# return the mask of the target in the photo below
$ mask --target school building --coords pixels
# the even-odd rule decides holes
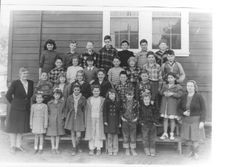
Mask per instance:
[[[170,48],[176,52],[176,59],[182,64],[186,74],[186,79],[191,79],[196,80],[199,86],[199,90],[205,98],[207,106],[207,112],[206,121],[211,122],[212,114],[212,19],[212,14],[207,11],[196,10],[192,8],[188,8],[160,6],[138,6],[133,7],[121,6],[102,7],[93,5],[89,7],[82,6],[77,8],[68,8],[62,10],[55,8],[35,9],[15,10],[11,12],[10,21],[8,64],[8,82],[18,78],[18,69],[23,66],[28,68],[30,72],[30,78],[36,82],[38,79],[39,57],[43,50],[43,45],[47,39],[55,39],[57,46],[57,51],[63,54],[69,51],[69,40],[76,40],[78,43],[78,52],[82,53],[88,40],[94,41],[95,45],[95,50],[98,51],[103,45],[103,37],[109,34],[113,37],[113,45],[120,50],[120,40],[127,39],[130,43],[130,49],[136,53],[140,50],[139,41],[144,38],[148,40],[148,48],[155,52],[158,48],[158,43],[160,39],[166,39]]]

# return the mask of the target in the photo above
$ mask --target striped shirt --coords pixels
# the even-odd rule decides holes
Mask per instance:
[[[124,69],[120,67],[114,67],[110,69],[109,68],[108,74],[108,78],[110,82],[114,85],[116,85],[120,83],[120,72],[123,71],[124,71]]]

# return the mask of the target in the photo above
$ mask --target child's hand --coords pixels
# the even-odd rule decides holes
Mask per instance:
[[[204,122],[200,122],[199,127],[201,129],[205,128],[204,127]]]
[[[132,120],[132,122],[136,122],[138,118],[134,118],[136,119]]]
[[[119,127],[121,127],[121,124],[119,124]]]
[[[188,110],[184,112],[183,115],[188,116],[190,116],[190,111]]]
[[[151,101],[151,104],[154,105],[154,101]]]
[[[144,124],[145,123],[141,123],[142,127]]]
[[[127,120],[122,117],[121,116],[122,121],[127,122]]]
[[[107,126],[109,124],[107,122],[103,122],[105,123],[103,124]]]
[[[95,80],[92,80],[88,83],[91,85],[94,81]]]

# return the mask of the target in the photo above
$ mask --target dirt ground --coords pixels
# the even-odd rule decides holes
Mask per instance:
[[[183,145],[183,154],[179,156],[176,143],[157,143],[156,147],[157,153],[157,157],[150,157],[145,155],[143,151],[142,142],[137,142],[137,150],[138,156],[126,156],[122,148],[122,144],[120,141],[119,152],[117,156],[110,156],[104,153],[100,156],[88,156],[88,145],[86,141],[83,141],[81,145],[83,152],[79,153],[75,156],[71,156],[71,150],[72,146],[70,141],[61,141],[60,146],[61,154],[52,154],[50,151],[50,141],[48,140],[45,141],[44,150],[43,154],[33,154],[33,140],[24,140],[23,146],[26,150],[26,153],[16,152],[16,154],[11,154],[9,148],[9,140],[8,135],[4,132],[0,131],[0,163],[18,166],[22,163],[33,166],[36,162],[36,164],[48,163],[53,164],[62,163],[62,166],[69,164],[78,164],[88,165],[93,164],[98,165],[110,164],[114,165],[116,164],[125,165],[129,164],[138,165],[181,165],[206,164],[210,163],[211,141],[210,137],[207,138],[204,143],[200,145],[200,159],[198,160],[191,159],[187,157],[188,152],[188,146]]]

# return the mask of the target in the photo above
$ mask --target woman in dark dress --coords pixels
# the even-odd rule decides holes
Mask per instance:
[[[25,152],[21,145],[22,139],[22,134],[25,133],[30,132],[29,120],[30,116],[30,106],[31,98],[33,94],[33,81],[27,79],[28,75],[28,71],[27,69],[23,67],[19,69],[19,79],[12,82],[7,92],[6,97],[6,98],[10,104],[10,110],[7,116],[7,121],[6,132],[10,134],[11,152],[13,153],[17,150]]]
[[[198,152],[199,142],[202,137],[203,137],[201,131],[204,127],[205,115],[205,103],[203,97],[198,92],[198,87],[195,81],[193,80],[189,80],[186,87],[187,89],[187,93],[181,97],[181,99],[179,105],[179,109],[180,113],[183,117],[181,135],[182,139],[186,140],[190,142],[191,142],[191,151],[189,155],[190,157],[194,157],[196,160],[198,157]]]

